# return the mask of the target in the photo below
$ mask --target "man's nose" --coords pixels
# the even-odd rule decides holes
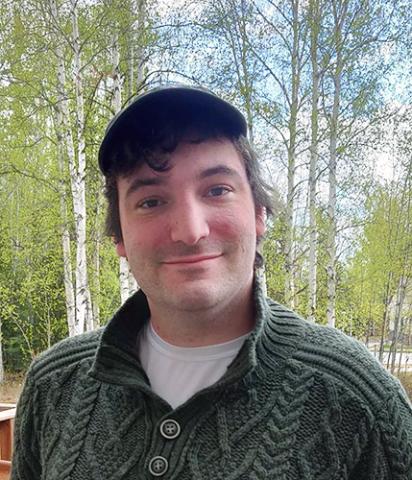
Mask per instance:
[[[171,230],[171,239],[175,242],[182,242],[188,245],[195,245],[200,240],[208,236],[209,234],[209,226],[206,213],[203,208],[198,202],[189,200],[182,203],[174,208],[172,215],[170,228]]]

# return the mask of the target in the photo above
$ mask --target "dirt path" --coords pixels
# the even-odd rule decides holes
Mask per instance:
[[[2,384],[0,384],[0,403],[16,403],[18,399],[23,385],[24,377],[23,375],[18,375],[12,374],[14,375],[6,375],[6,381]]]

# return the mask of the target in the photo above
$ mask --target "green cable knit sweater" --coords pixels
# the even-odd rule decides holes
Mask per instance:
[[[85,480],[150,479],[157,478],[187,480],[316,480],[412,479],[412,410],[405,393],[396,380],[385,372],[361,344],[335,330],[305,322],[290,311],[256,294],[256,327],[223,378],[213,386],[202,391],[175,410],[153,393],[136,355],[136,336],[149,314],[145,296],[139,291],[119,311],[104,329],[62,341],[32,363],[18,407],[15,428],[15,450],[11,480]]]

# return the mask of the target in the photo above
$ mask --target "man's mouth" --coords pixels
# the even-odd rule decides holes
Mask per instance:
[[[183,265],[196,264],[204,262],[218,258],[222,256],[220,252],[219,254],[215,254],[197,255],[178,257],[169,259],[163,262],[164,264],[169,265]]]

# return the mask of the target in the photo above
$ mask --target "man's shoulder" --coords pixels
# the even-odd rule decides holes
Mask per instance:
[[[49,375],[66,369],[81,363],[87,362],[91,364],[96,354],[103,330],[103,327],[94,331],[81,334],[62,340],[35,358],[30,368],[30,375],[32,380],[37,380]]]
[[[318,324],[305,320],[290,310],[275,303],[271,304],[272,317],[275,323],[286,323],[296,330],[296,335],[293,347],[291,351],[290,360],[297,362],[304,367],[310,368],[319,377],[325,382],[331,382],[347,391],[352,393],[362,400],[377,407],[387,400],[393,393],[401,388],[398,380],[391,376],[361,342],[347,335],[338,329]]]

